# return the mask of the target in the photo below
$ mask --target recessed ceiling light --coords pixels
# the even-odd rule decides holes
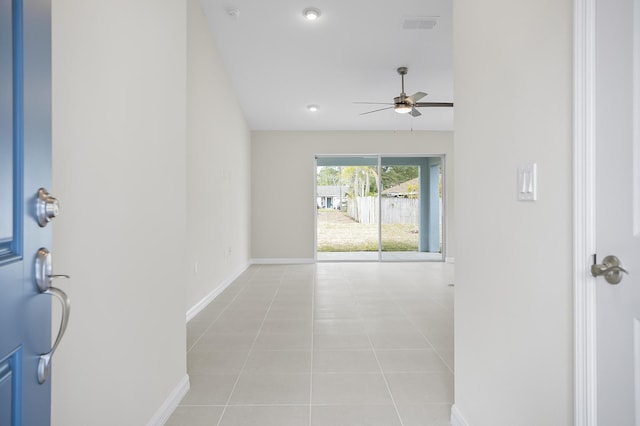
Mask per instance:
[[[311,21],[316,20],[320,17],[320,10],[316,8],[307,8],[303,11],[303,15],[306,19]]]
[[[310,112],[317,112],[319,109],[318,105],[308,105],[307,108]]]
[[[225,11],[229,17],[230,17],[233,19],[238,19],[240,14],[240,12],[238,8],[233,7],[229,7],[225,9]]]

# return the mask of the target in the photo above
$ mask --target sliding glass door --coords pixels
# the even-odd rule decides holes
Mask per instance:
[[[381,157],[381,190],[380,194],[381,238],[381,259],[389,261],[428,260],[443,260],[441,237],[443,215],[442,204],[442,157],[388,157]]]
[[[378,156],[345,156],[343,157],[321,157],[317,159],[316,176],[316,201],[317,217],[316,221],[317,257],[319,261],[379,261],[378,204],[368,202],[375,198],[378,191]]]
[[[318,261],[443,261],[443,220],[444,216],[443,183],[444,156],[317,156],[316,161],[316,250]]]
[[[381,176],[382,188],[380,200],[381,218],[381,252],[384,259],[406,258],[408,253],[418,253],[420,230],[420,186],[419,182],[420,168],[414,165],[403,165],[399,159],[395,161],[385,161],[386,164],[381,167]]]

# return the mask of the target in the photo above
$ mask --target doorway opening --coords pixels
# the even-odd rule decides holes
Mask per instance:
[[[444,261],[444,215],[444,155],[430,156],[348,155],[344,156],[316,156],[315,172],[316,176],[315,194],[316,206],[316,261],[326,261]]]

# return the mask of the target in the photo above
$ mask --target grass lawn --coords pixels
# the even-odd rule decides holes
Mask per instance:
[[[366,225],[356,222],[345,214],[337,210],[327,209],[320,209],[318,213],[318,252],[325,252],[378,251],[378,224]],[[407,224],[382,224],[382,251],[418,251],[418,235],[415,225]]]

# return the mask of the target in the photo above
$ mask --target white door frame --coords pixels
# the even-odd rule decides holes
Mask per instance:
[[[597,397],[596,304],[596,282],[589,272],[596,251],[595,182],[596,173],[595,160],[595,31],[596,6],[595,0],[574,0],[574,88],[573,111],[573,266],[574,304],[574,426],[595,426],[597,422]]]

